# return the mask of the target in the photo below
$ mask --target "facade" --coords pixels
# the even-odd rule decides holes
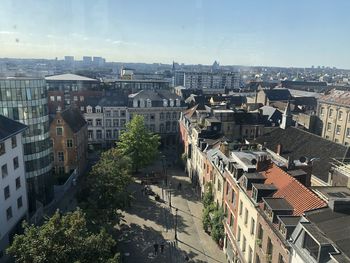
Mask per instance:
[[[84,119],[86,120],[88,127],[88,138],[89,144],[97,146],[112,146],[118,139],[121,133],[124,129],[126,124],[129,120],[129,114],[127,106],[127,99],[119,96],[112,95],[101,98],[92,97],[86,99],[84,110]]]
[[[154,90],[143,90],[139,92],[129,95],[129,103],[128,110],[131,117],[136,114],[144,116],[146,126],[151,132],[158,133],[161,137],[161,145],[175,145],[177,141],[178,127],[178,121],[182,113],[186,108],[179,96],[166,90],[152,91]]]
[[[70,105],[74,105],[79,108],[84,105],[84,101],[85,97],[90,96],[101,96],[103,92],[99,90],[99,85],[100,85],[98,80],[85,77],[73,74],[62,74],[60,75],[49,76],[45,78],[47,84],[49,103],[49,114],[55,114],[57,110],[61,111],[70,106]]]
[[[50,129],[50,134],[53,150],[54,170],[55,174],[71,174],[75,169],[78,175],[83,173],[87,164],[87,155],[88,139],[87,124],[78,109],[69,108],[61,112],[57,112],[55,117],[51,120]]]
[[[126,94],[130,94],[138,92],[142,90],[169,90],[170,85],[169,81],[163,80],[146,80],[124,79],[120,79],[113,82],[114,84],[114,89],[118,91],[122,90],[126,92]]]
[[[26,178],[28,190],[29,206],[31,211],[35,210],[37,200],[45,205],[52,201],[54,192],[53,191],[52,164],[50,156],[52,152],[49,135],[49,119],[48,112],[47,89],[45,80],[40,78],[9,78],[0,80],[0,114],[12,119],[20,122],[28,126],[28,129],[24,132],[22,141],[24,150],[24,157],[26,174]]]
[[[320,122],[319,129],[322,130],[321,135],[324,138],[335,142],[341,144],[348,146],[350,143],[350,102],[349,98],[350,92],[342,90],[333,90],[329,93],[324,95],[319,98],[318,103],[318,115]]]
[[[219,90],[223,91],[228,90],[238,90],[240,87],[240,76],[238,72],[186,72],[188,71],[183,72],[175,72],[175,86],[180,85],[190,89],[204,89]]]
[[[0,170],[1,178],[0,213],[0,230],[1,234],[0,243],[0,262],[5,262],[5,250],[9,244],[14,234],[18,233],[21,226],[22,220],[26,219],[28,211],[28,205],[26,185],[24,160],[23,155],[22,134],[27,127],[20,123],[0,115]]]

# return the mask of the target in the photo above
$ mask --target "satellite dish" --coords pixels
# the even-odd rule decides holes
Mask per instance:
[[[257,164],[257,160],[256,159],[252,159],[251,162],[251,164],[256,165]]]
[[[299,160],[301,163],[305,163],[307,160],[308,159],[304,156],[301,156],[299,159]]]

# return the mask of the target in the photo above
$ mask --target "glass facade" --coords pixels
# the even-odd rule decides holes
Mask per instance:
[[[23,137],[24,156],[28,189],[29,206],[31,211],[35,210],[36,199],[46,205],[53,199],[53,182],[51,174],[52,164],[50,157],[52,150],[50,143],[49,132],[48,100],[47,95],[47,88],[45,80],[40,78],[10,78],[6,79],[0,79],[0,114],[20,122],[27,125],[28,129],[24,132]]]

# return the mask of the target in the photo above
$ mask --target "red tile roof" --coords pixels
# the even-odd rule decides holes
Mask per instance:
[[[273,197],[280,198],[284,198],[294,209],[293,215],[298,216],[302,215],[306,211],[307,211],[328,206],[326,203],[310,190],[294,178],[284,171],[275,165],[273,164],[265,171],[261,173],[266,177],[265,184],[274,184],[278,190],[274,193]]]

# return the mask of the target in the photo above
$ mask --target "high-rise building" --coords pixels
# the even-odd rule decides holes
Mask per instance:
[[[52,163],[51,158],[52,148],[50,144],[49,131],[49,126],[48,103],[46,81],[42,78],[6,78],[0,80],[0,114],[12,119],[20,122],[28,126],[28,129],[24,132],[22,141],[24,150],[24,158],[28,191],[29,207],[30,211],[36,210],[37,200],[44,205],[48,204],[53,198],[54,193],[53,188],[53,180],[51,172],[52,168]]]
[[[74,56],[65,56],[64,59],[66,62],[74,62]]]

